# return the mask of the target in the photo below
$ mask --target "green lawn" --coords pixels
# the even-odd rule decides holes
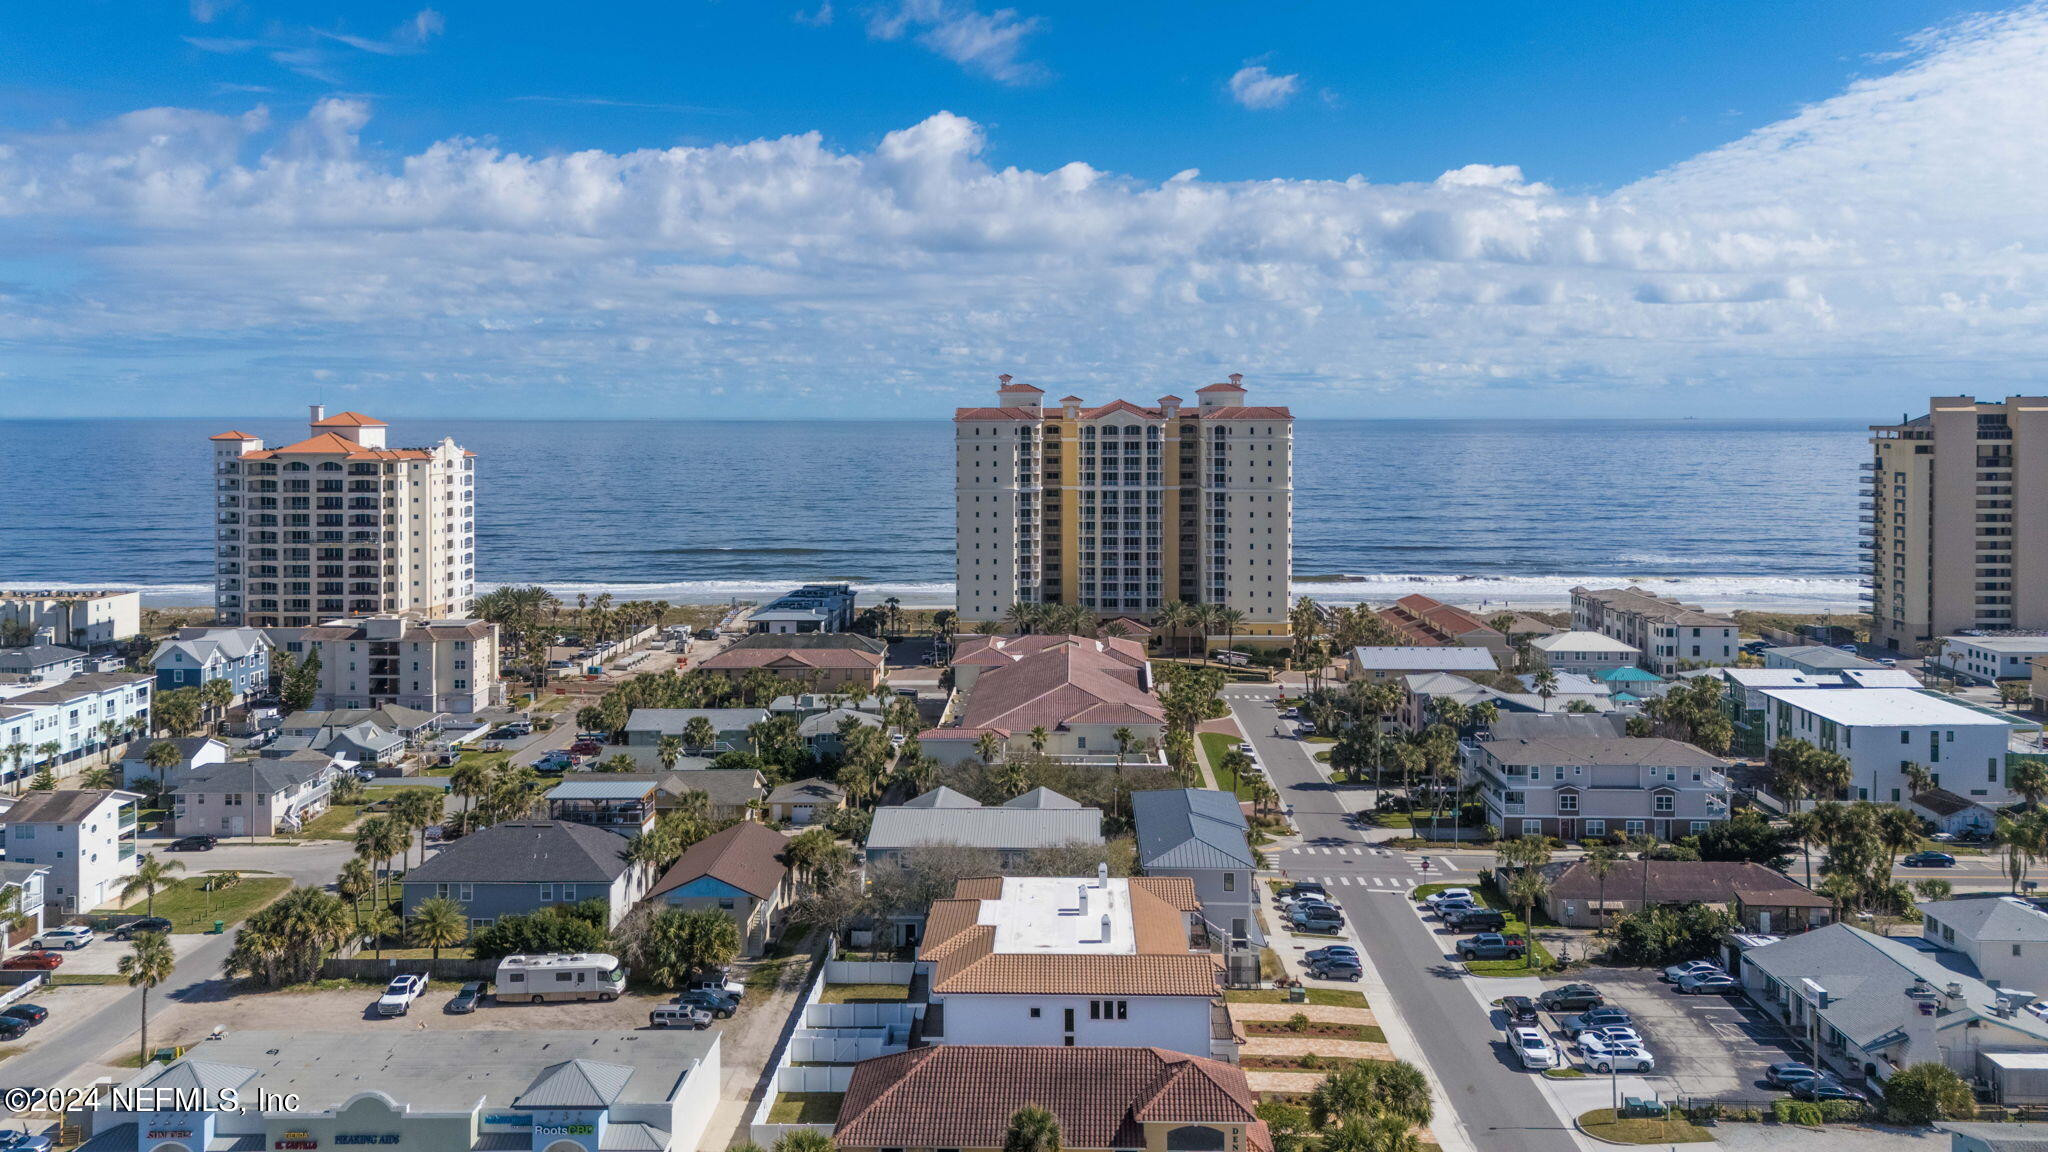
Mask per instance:
[[[1367,1001],[1361,992],[1345,989],[1309,988],[1306,1003],[1323,1006],[1361,1008],[1369,1007]],[[1237,989],[1225,991],[1226,1002],[1239,1003],[1267,1003],[1282,1004],[1291,1002],[1287,991],[1280,989]]]
[[[143,901],[125,909],[104,909],[100,911],[121,911],[138,916],[152,914],[170,919],[178,932],[210,930],[214,921],[221,920],[232,926],[284,894],[292,886],[288,877],[250,876],[232,888],[212,893],[199,889],[206,876],[179,876],[155,896],[153,914]]]
[[[821,1003],[860,1003],[901,1002],[908,999],[909,985],[887,984],[827,984],[820,997]]]
[[[1627,1144],[1665,1144],[1710,1142],[1714,1139],[1711,1133],[1679,1117],[1665,1119],[1647,1118],[1617,1119],[1614,1109],[1598,1109],[1579,1116],[1579,1125],[1588,1134],[1598,1139]]]
[[[770,1123],[784,1124],[791,1123],[826,1124],[836,1122],[844,1093],[784,1093],[777,1093],[769,1118]]]
[[[1241,740],[1226,733],[1208,732],[1199,734],[1202,752],[1219,789],[1235,793],[1242,799],[1250,799],[1249,795],[1235,773],[1228,771],[1224,765],[1224,756],[1235,749]]]
[[[1522,936],[1529,944],[1533,957],[1533,966],[1523,959],[1499,960],[1478,960],[1466,962],[1466,968],[1472,975],[1490,977],[1513,977],[1531,975],[1551,968],[1556,962],[1547,947],[1533,936],[1518,915],[1512,910],[1502,909],[1506,920],[1505,934]],[[1489,886],[1466,882],[1420,884],[1410,892],[1410,898],[1418,902],[1438,892],[1455,887],[1470,887],[1477,902],[1484,907],[1501,908]]]

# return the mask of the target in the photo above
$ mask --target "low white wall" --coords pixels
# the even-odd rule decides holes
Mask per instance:
[[[915,963],[907,961],[855,961],[834,959],[826,963],[826,979],[828,983],[849,984],[891,984],[910,985],[915,971]]]

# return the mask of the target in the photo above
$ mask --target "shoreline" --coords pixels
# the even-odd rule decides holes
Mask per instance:
[[[1721,613],[1739,610],[1862,615],[1858,577],[1712,576],[1666,576],[1640,573],[1625,575],[1496,576],[1443,574],[1315,575],[1294,580],[1290,592],[1327,604],[1386,603],[1417,593],[1470,609],[1556,611],[1569,608],[1570,588],[1583,584],[1599,587],[1631,584]],[[834,580],[830,575],[795,574],[786,579],[758,580],[539,582],[570,604],[579,595],[610,593],[617,599],[665,600],[673,604],[723,604],[735,600],[766,601],[806,582]],[[212,585],[160,585],[0,580],[0,587],[76,590],[100,588],[141,591],[146,608],[211,607]],[[906,608],[952,608],[955,588],[951,582],[855,581],[851,582],[862,603],[874,604],[893,596]],[[479,589],[534,581],[479,579]]]

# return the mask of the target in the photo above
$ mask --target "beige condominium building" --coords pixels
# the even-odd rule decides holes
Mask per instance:
[[[962,624],[1001,619],[1012,604],[1044,602],[1083,605],[1101,616],[1150,618],[1169,600],[1223,605],[1245,613],[1241,636],[1285,636],[1291,570],[1292,416],[1286,407],[1250,407],[1240,376],[1199,389],[1194,405],[1170,394],[1147,407],[1120,400],[1092,407],[1072,394],[1046,407],[1040,390],[1004,375],[993,407],[964,407],[956,411],[956,548],[958,607]]]
[[[2007,631],[2048,628],[2048,397],[2036,396],[1981,403],[1969,397],[1933,397],[1927,415],[1871,429],[1872,459],[1863,463],[1863,545],[1871,562],[1867,591],[1874,643],[1906,653],[1959,630]]]
[[[230,625],[273,628],[304,627],[338,617],[406,613],[438,618],[466,616],[473,600],[474,456],[446,438],[430,448],[387,448],[385,423],[352,411],[328,417],[321,406],[313,405],[308,439],[268,450],[258,438],[233,430],[212,437],[216,496],[216,602],[219,619]]]

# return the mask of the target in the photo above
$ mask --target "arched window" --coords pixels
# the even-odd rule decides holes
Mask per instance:
[[[1226,1145],[1225,1134],[1219,1129],[1207,1126],[1190,1125],[1172,1129],[1167,1133],[1166,1146],[1168,1152],[1222,1152]]]

